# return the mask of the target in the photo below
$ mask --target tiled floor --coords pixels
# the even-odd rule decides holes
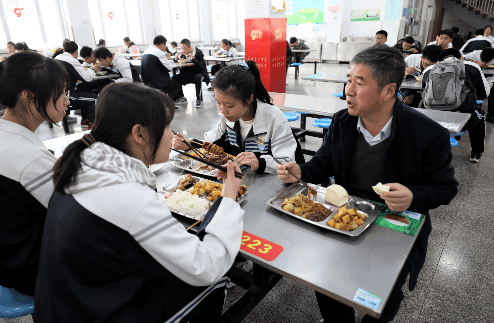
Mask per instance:
[[[450,204],[431,211],[433,230],[429,240],[429,247],[426,263],[421,272],[417,286],[413,292],[405,291],[406,297],[394,322],[494,322],[494,280],[493,276],[494,260],[493,218],[494,192],[494,149],[492,125],[488,123],[486,143],[486,150],[480,164],[469,163],[468,158],[470,146],[467,134],[461,139],[458,147],[453,148],[453,163],[460,186],[458,194]],[[320,316],[314,294],[312,290],[288,279],[283,278],[254,310],[242,322],[293,322],[302,323],[319,321]],[[174,130],[182,132],[190,137],[202,138],[205,131],[214,128],[219,118],[212,91],[208,92],[204,85],[204,107],[195,109],[193,85],[187,85],[186,94],[190,101],[188,108],[182,106],[177,111],[172,126]],[[294,80],[294,70],[290,69],[288,76],[287,93],[326,97],[331,97],[333,93],[342,90],[342,85],[298,80]],[[63,135],[63,129],[50,129],[44,124],[36,131],[43,141]],[[318,67],[318,72],[346,73],[349,65],[323,64]],[[321,143],[321,139],[309,138],[304,145],[310,149],[316,149]],[[229,303],[244,292],[240,287],[234,287],[229,294]],[[313,74],[313,64],[301,66],[301,76]],[[23,323],[32,322],[29,318],[6,320],[0,319],[0,323]],[[81,130],[80,126],[71,126],[72,131],[76,132]],[[362,313],[358,313],[358,321],[362,318]]]

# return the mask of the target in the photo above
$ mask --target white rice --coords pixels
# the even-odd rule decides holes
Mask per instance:
[[[168,198],[163,198],[162,200],[171,210],[185,214],[191,216],[197,216],[202,215],[207,212],[210,206],[210,202],[205,199],[198,196],[185,191],[177,190]]]

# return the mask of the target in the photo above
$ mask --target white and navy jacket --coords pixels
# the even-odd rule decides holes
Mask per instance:
[[[157,89],[161,89],[165,87],[168,83],[170,81],[170,77],[169,73],[173,71],[173,61],[168,59],[165,52],[161,50],[157,47],[155,45],[151,45],[143,54],[141,61],[141,74],[142,80],[144,84],[152,87]]]
[[[465,54],[464,57],[465,60],[469,60],[475,62],[479,64],[483,64],[481,60],[480,53],[481,55],[482,50],[475,50],[475,51]],[[491,62],[486,62],[485,65],[489,65],[492,64],[493,61],[489,61]]]
[[[121,78],[114,80],[115,83],[134,82],[132,81],[140,82],[139,76],[136,70],[134,71],[131,64],[129,60],[128,60],[120,53],[116,52],[113,58],[112,62],[108,68],[114,72],[120,74]]]
[[[35,281],[38,270],[38,265],[42,234],[46,216],[46,209],[54,188],[52,177],[52,169],[56,161],[55,155],[51,154],[34,132],[18,124],[0,119],[0,244],[0,286],[13,288],[25,294],[33,295]]]
[[[463,55],[471,52],[477,50],[482,50],[485,48],[492,47],[492,43],[484,37],[481,35],[478,36],[469,40],[464,44],[460,50],[460,51]]]
[[[205,140],[209,142],[214,143],[224,148],[225,152],[235,156],[241,152],[252,152],[257,156],[259,163],[259,167],[256,172],[264,173],[263,172],[276,174],[276,163],[271,156],[273,156],[283,162],[295,161],[298,146],[289,124],[285,116],[277,106],[272,105],[256,100],[257,106],[254,119],[254,124],[246,138],[241,138],[240,125],[238,121],[234,123],[228,121],[222,116],[217,128],[205,133]]]
[[[89,68],[85,70],[82,64],[69,53],[65,52],[56,57],[56,60],[63,64],[66,69],[69,75],[70,79],[70,83],[67,90],[71,90],[75,89],[77,81],[82,81],[83,83],[90,82],[95,78],[95,72]]]

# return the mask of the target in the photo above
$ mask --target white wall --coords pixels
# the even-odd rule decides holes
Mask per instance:
[[[446,10],[444,14],[443,21],[441,29],[449,29],[454,26],[458,27],[460,30],[460,35],[465,36],[467,36],[469,32],[470,32],[474,33],[476,29],[475,27],[461,20],[455,15],[451,13]]]

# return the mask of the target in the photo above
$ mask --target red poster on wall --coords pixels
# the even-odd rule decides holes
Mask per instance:
[[[260,71],[262,83],[268,91],[274,92],[285,93],[286,83],[286,48],[287,18],[259,18],[257,19],[245,19],[245,38],[246,60],[252,60],[256,62]]]

